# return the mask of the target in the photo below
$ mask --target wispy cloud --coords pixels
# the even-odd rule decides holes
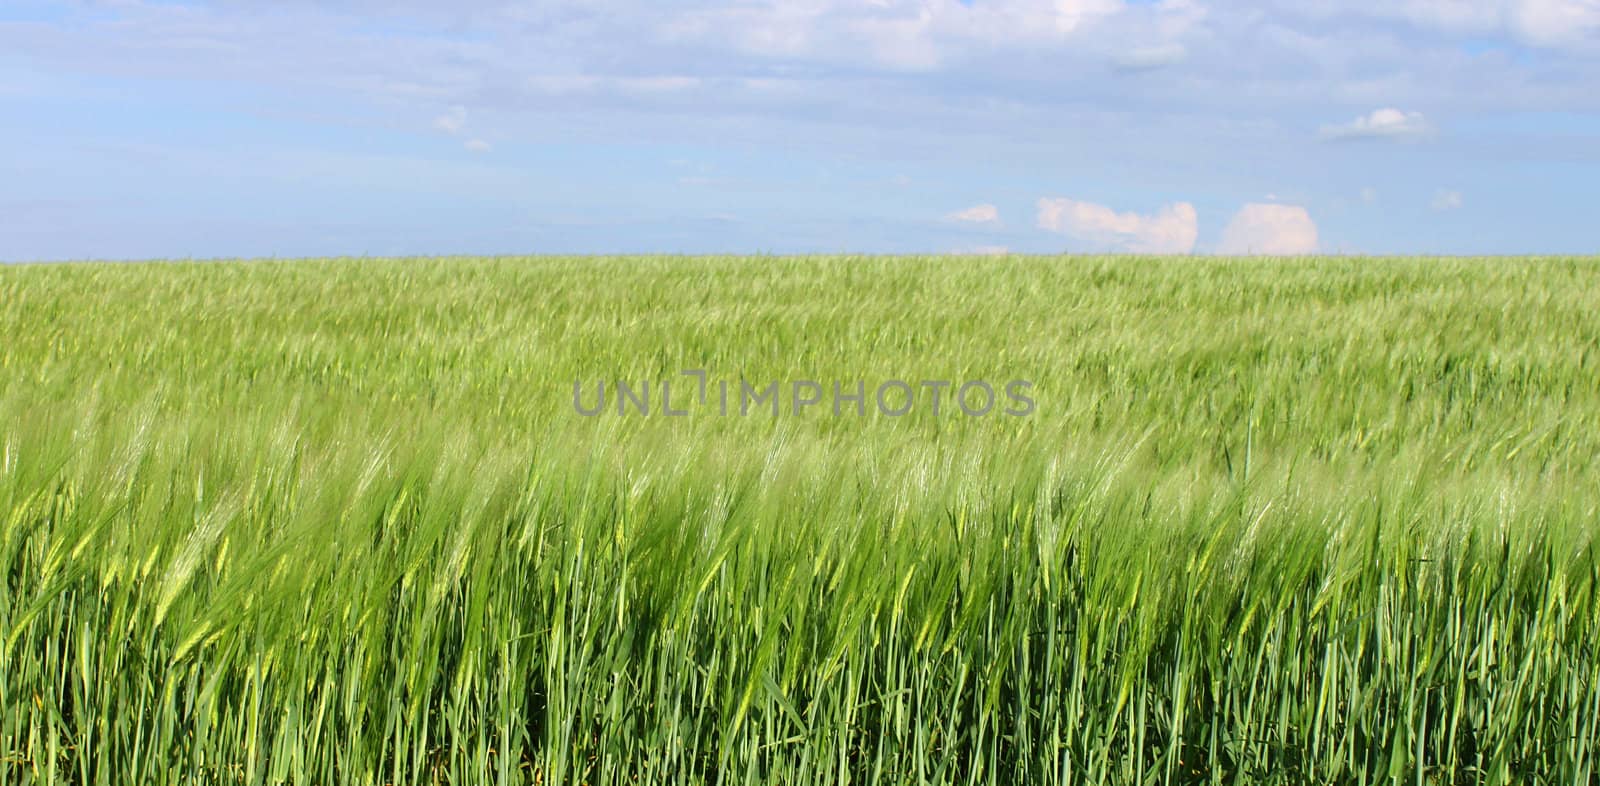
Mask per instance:
[[[1464,199],[1460,191],[1441,189],[1436,192],[1431,201],[1430,205],[1433,210],[1439,212],[1444,212],[1459,209],[1464,205]]]
[[[1368,138],[1413,139],[1425,137],[1433,132],[1432,126],[1422,113],[1414,111],[1406,111],[1395,108],[1382,108],[1343,124],[1323,126],[1320,136],[1329,140],[1343,140]]]
[[[466,108],[459,106],[454,106],[444,113],[437,116],[433,121],[433,127],[437,130],[447,134],[460,134],[466,127]]]
[[[1511,29],[1525,41],[1535,45],[1578,48],[1594,51],[1600,50],[1600,3],[1595,0],[1519,0],[1509,16]]]
[[[1148,71],[1176,65],[1184,61],[1187,55],[1187,48],[1180,43],[1172,42],[1160,45],[1136,47],[1114,55],[1112,61],[1113,67],[1120,71],[1129,72]]]
[[[974,50],[998,46],[1031,48],[1054,46],[1124,12],[1130,5],[1124,0],[989,0],[972,4],[957,0],[875,0],[866,4],[855,0],[808,0],[804,2],[752,2],[720,7],[692,7],[667,19],[662,28],[670,41],[681,42],[714,42],[770,58],[807,58],[831,61],[866,62],[900,71],[922,71],[938,68]],[[1157,6],[1188,5],[1178,0],[1165,0]]]
[[[1007,246],[999,245],[980,245],[976,246],[961,247],[950,250],[947,254],[963,256],[1003,256],[1009,254],[1010,250]]]
[[[950,213],[945,217],[947,221],[962,223],[989,225],[998,225],[1000,221],[999,211],[996,206],[989,204],[980,204],[968,208]]]
[[[1390,0],[1376,3],[1369,0],[1321,0],[1315,3],[1284,4],[1293,12],[1320,21],[1328,18],[1398,20],[1424,30],[1456,36],[1503,37],[1525,45],[1549,49],[1594,49],[1600,36],[1600,4],[1592,0]]]

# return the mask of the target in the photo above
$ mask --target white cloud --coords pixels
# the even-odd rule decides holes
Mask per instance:
[[[436,130],[449,135],[459,137],[464,136],[467,130],[467,112],[465,108],[460,106],[454,106],[434,119],[433,125]],[[487,153],[493,148],[489,143],[481,138],[473,137],[463,140],[463,149],[473,153]]]
[[[948,214],[946,220],[963,223],[984,224],[1000,224],[998,209],[993,204],[980,204]]]
[[[1252,254],[1281,256],[1312,254],[1318,249],[1318,230],[1308,212],[1302,207],[1285,205],[1253,203],[1244,206],[1233,218],[1225,229],[1218,252],[1231,255]]]
[[[464,107],[456,106],[434,119],[433,124],[435,129],[451,135],[458,134],[464,130],[466,123],[466,111]]]
[[[1192,252],[1198,237],[1198,219],[1196,210],[1190,203],[1182,202],[1165,206],[1153,215],[1142,215],[1130,212],[1120,213],[1102,205],[1065,198],[1043,198],[1038,201],[1038,226],[1042,229],[1063,234],[1099,247],[1139,253],[1166,254],[1184,254]]]
[[[1463,195],[1458,191],[1442,189],[1436,192],[1431,202],[1431,207],[1434,211],[1443,212],[1461,208],[1464,203]]]
[[[1344,124],[1323,127],[1321,133],[1323,138],[1332,140],[1366,138],[1416,138],[1431,134],[1432,127],[1422,113],[1391,108],[1382,108]]]
[[[1010,253],[1009,247],[1001,245],[980,245],[976,246],[966,247],[952,249],[949,253],[953,255],[974,256],[1003,256]]]
[[[1600,35],[1600,0],[1520,0],[1510,15],[1510,25],[1515,34],[1530,43],[1543,46],[1593,46]]]
[[[1558,48],[1593,45],[1596,34],[1600,34],[1600,0],[1500,0],[1496,2],[1465,2],[1446,0],[1409,0],[1412,6],[1460,9],[1452,16],[1437,12],[1448,21],[1457,22],[1457,27],[1471,30],[1485,28],[1503,30],[1518,40],[1534,46]],[[1482,24],[1487,17],[1488,25]]]
[[[1319,0],[1313,3],[1298,2],[1281,4],[1284,9],[1319,21],[1343,15],[1373,19],[1402,20],[1418,27],[1457,36],[1501,36],[1532,46],[1555,49],[1594,49],[1600,29],[1600,0],[1392,0],[1376,3],[1369,0]]]
[[[1174,65],[1182,62],[1187,55],[1187,48],[1177,42],[1151,46],[1137,47],[1117,54],[1112,58],[1113,67],[1123,71],[1147,71]]]
[[[1363,203],[1375,203],[1378,197],[1378,193],[1376,189],[1372,187],[1363,187],[1360,191],[1360,198]]]
[[[525,86],[534,93],[556,96],[573,96],[605,93],[627,96],[650,96],[686,92],[703,85],[703,81],[695,77],[668,74],[651,76],[599,76],[591,74],[536,74],[528,76],[524,79]],[[749,88],[749,83],[756,80],[744,80]]]
[[[866,60],[897,70],[916,71],[938,68],[952,55],[976,46],[989,48],[1055,44],[1127,9],[1126,0],[988,0],[971,4],[959,0],[788,0],[784,2],[739,4],[732,7],[705,7],[673,16],[661,27],[664,34],[671,41],[721,40],[746,53],[767,57]],[[1187,0],[1162,0],[1155,12],[1169,18],[1188,13],[1192,4]]]

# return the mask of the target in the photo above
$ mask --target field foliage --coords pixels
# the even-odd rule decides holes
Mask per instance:
[[[714,783],[718,784],[1593,783],[1600,777],[1600,259],[684,258],[652,257],[209,262],[0,266],[0,783],[257,784]],[[674,380],[691,368],[723,380],[1031,380],[1038,410],[1029,417],[853,414],[578,416],[573,381]]]

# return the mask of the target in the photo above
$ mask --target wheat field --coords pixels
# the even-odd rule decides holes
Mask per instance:
[[[338,259],[0,265],[0,784],[1591,784],[1600,777],[1600,259],[837,257]],[[1027,380],[1034,411],[1021,416],[918,405],[898,416],[789,403],[792,381],[908,383]],[[694,385],[691,369],[714,381],[780,382],[781,412],[577,410],[616,383]]]

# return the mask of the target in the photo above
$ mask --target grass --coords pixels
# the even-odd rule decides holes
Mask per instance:
[[[825,258],[334,260],[0,266],[0,784],[967,783],[1591,784],[1600,778],[1600,488],[1600,259]],[[692,368],[721,380],[1031,380],[1038,409],[1032,416],[832,415],[577,416],[573,382],[669,380]]]

